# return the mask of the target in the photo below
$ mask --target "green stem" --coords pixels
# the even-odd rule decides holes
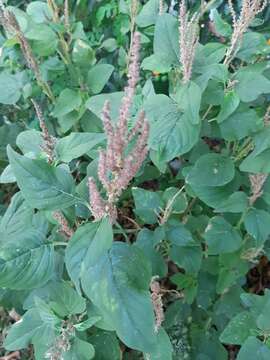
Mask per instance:
[[[67,242],[63,242],[59,241],[57,242],[53,242],[52,245],[55,246],[66,246],[69,244]]]

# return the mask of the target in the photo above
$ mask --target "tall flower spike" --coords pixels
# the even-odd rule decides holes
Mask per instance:
[[[189,20],[189,15],[186,9],[185,0],[182,0],[180,4],[179,13],[179,39],[180,57],[180,61],[182,65],[183,69],[183,82],[186,83],[191,79],[192,72],[192,68],[199,37],[198,26],[199,14],[195,13]]]
[[[108,215],[112,223],[117,219],[117,210],[115,205],[121,194],[126,188],[139,169],[147,155],[147,141],[149,133],[149,126],[146,120],[144,111],[139,114],[134,126],[129,132],[128,127],[128,121],[137,83],[139,79],[139,51],[140,43],[139,34],[135,32],[131,50],[131,59],[128,71],[128,84],[125,89],[124,96],[121,103],[118,122],[114,126],[111,120],[109,101],[105,102],[102,114],[103,125],[107,138],[107,143],[106,150],[101,150],[99,155],[98,176],[101,183],[106,191],[106,200],[102,198],[92,177],[88,184],[90,196],[90,203],[95,220],[98,220],[107,215]]]
[[[55,157],[54,153],[55,141],[54,137],[50,135],[47,127],[45,121],[43,114],[40,107],[35,101],[36,100],[32,99],[31,100],[34,106],[36,113],[37,116],[39,120],[39,124],[42,131],[43,143],[42,148],[45,152],[48,158],[48,162],[51,163],[53,162]]]
[[[27,40],[22,32],[15,16],[13,13],[5,8],[1,1],[0,12],[0,19],[3,26],[6,31],[16,36],[21,48],[24,57],[26,61],[28,66],[34,73],[37,81],[42,82],[40,70],[31,48]]]
[[[242,0],[242,5],[239,17],[237,19],[237,16],[233,6],[232,0],[228,0],[228,5],[232,16],[233,28],[233,33],[231,39],[231,44],[226,53],[225,57],[224,64],[229,65],[239,49],[244,34],[247,30],[251,23],[258,14],[263,11],[267,4],[268,0]]]

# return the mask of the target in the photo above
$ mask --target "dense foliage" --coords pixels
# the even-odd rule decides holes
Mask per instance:
[[[0,314],[0,357],[9,354],[20,359],[109,360],[167,360],[188,359],[201,360],[252,359],[265,360],[270,358],[270,293],[269,289],[270,225],[270,14],[269,2],[260,0],[224,1],[220,0],[175,2],[123,0],[117,1],[40,0],[0,3],[1,34],[0,73]]]

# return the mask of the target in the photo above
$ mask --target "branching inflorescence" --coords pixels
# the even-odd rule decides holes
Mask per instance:
[[[256,201],[263,193],[263,187],[266,180],[268,176],[268,174],[259,173],[257,174],[251,174],[250,173],[249,178],[251,185],[251,192],[252,194],[249,199],[250,205],[253,205]]]
[[[180,4],[179,15],[179,39],[180,57],[180,61],[182,65],[183,71],[183,82],[186,83],[191,79],[193,62],[194,62],[195,53],[197,46],[199,38],[198,25],[199,17],[199,13],[194,13],[189,20],[189,14],[186,8],[185,2],[186,1],[182,0]]]
[[[106,200],[101,196],[98,190],[94,179],[91,176],[88,180],[91,210],[96,221],[108,215],[112,223],[117,219],[117,212],[115,204],[123,191],[138,171],[147,155],[147,142],[149,131],[149,126],[143,111],[139,114],[136,122],[133,128],[129,132],[128,125],[129,116],[136,88],[139,78],[139,61],[140,35],[136,32],[134,35],[131,47],[131,57],[128,70],[128,84],[124,91],[124,95],[121,103],[118,122],[113,124],[110,114],[110,103],[106,101],[103,109],[102,116],[104,129],[107,137],[107,145],[106,150],[101,150],[99,156],[98,177],[103,186],[106,191],[107,196]]]
[[[231,39],[231,44],[227,51],[224,62],[227,66],[231,61],[239,49],[244,34],[247,30],[251,23],[257,15],[263,11],[267,4],[268,0],[243,0],[241,10],[239,16],[237,17],[236,13],[233,6],[232,0],[228,0],[229,8],[232,16],[233,24],[233,33]]]

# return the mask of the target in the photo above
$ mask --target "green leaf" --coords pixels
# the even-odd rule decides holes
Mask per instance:
[[[113,241],[113,236],[112,227],[107,217],[104,219],[98,222],[87,223],[80,226],[70,240],[66,249],[65,260],[67,270],[78,291],[80,292],[79,280],[83,269],[98,261],[100,256],[104,254],[111,246]]]
[[[43,142],[42,133],[33,129],[31,130],[27,130],[22,132],[17,136],[16,143],[17,145],[23,153],[28,155],[28,157],[33,157],[31,156],[32,154],[35,158],[36,157],[42,152],[42,148]]]
[[[216,119],[218,123],[221,123],[229,117],[237,108],[240,102],[240,99],[236,92],[233,90],[234,91],[227,92],[224,97],[223,102],[221,105],[221,108],[219,113],[217,119]]]
[[[249,210],[244,219],[244,221],[245,227],[247,231],[256,241],[256,245],[258,246],[262,246],[265,241],[266,241],[270,234],[270,214],[267,212],[263,210],[253,208]]]
[[[172,213],[176,214],[183,213],[188,205],[186,197],[183,193],[179,193],[179,189],[174,187],[168,187],[164,192],[162,196],[162,200],[166,203],[164,204],[171,204],[172,202],[171,210],[172,208]],[[176,197],[177,192],[178,194],[178,195]]]
[[[241,101],[246,102],[250,102],[256,100],[260,94],[266,94],[270,93],[270,81],[266,77],[254,70],[248,68],[244,68],[239,70],[235,77],[237,81],[235,88],[236,93],[240,96]]]
[[[166,231],[166,235],[167,239],[171,242],[172,246],[169,253],[172,260],[179,266],[185,269],[189,273],[197,273],[200,269],[202,257],[202,251],[201,246],[194,241],[190,232],[183,224],[179,223],[178,225],[169,226]]]
[[[153,46],[154,48],[154,54],[162,58],[167,60],[168,65],[179,64],[179,39],[178,24],[177,19],[173,16],[169,14],[165,14],[158,16],[155,27],[154,42]]]
[[[59,160],[67,163],[85,154],[94,147],[105,139],[105,135],[100,133],[83,133],[75,132],[77,133],[72,133],[67,136],[62,138],[58,141],[56,146],[55,151]]]
[[[110,321],[120,339],[128,346],[134,349],[146,352],[152,351],[156,341],[154,334],[154,316],[149,291],[148,291],[151,278],[151,269],[142,252],[136,247],[132,247],[126,244],[118,242],[114,242],[110,251],[104,255],[94,264],[85,269],[82,276],[82,285],[83,289],[89,298]]]
[[[177,102],[180,108],[182,109],[186,116],[188,120],[191,124],[195,125],[200,123],[200,119],[199,114],[201,102],[201,96],[202,92],[200,87],[194,82],[190,81],[189,83],[182,86],[180,88],[177,92],[175,96]]]
[[[85,106],[97,116],[102,119],[102,112],[104,105],[104,104],[107,99],[110,103],[111,109],[110,113],[112,120],[116,122],[117,119],[119,114],[119,109],[123,95],[123,92],[114,92],[116,93],[102,94],[90,97],[90,99],[86,102]]]
[[[203,155],[198,159],[186,178],[186,182],[192,185],[214,187],[218,186],[222,186],[230,182],[234,178],[235,172],[233,161],[231,159],[220,154],[212,153]]]
[[[217,213],[225,212],[238,213],[244,212],[247,208],[248,204],[248,199],[247,195],[243,192],[241,191],[237,191],[232,194],[225,200],[219,204],[215,211]]]
[[[158,17],[159,11],[159,0],[150,0],[145,3],[136,18],[136,24],[140,27],[147,27],[151,25],[154,25]]]
[[[226,344],[229,344],[242,345],[251,334],[252,333],[252,329],[256,329],[256,325],[254,320],[252,316],[249,312],[245,311],[235,316],[229,323],[221,334],[220,337],[220,341]]]
[[[97,94],[101,92],[111,76],[113,72],[114,68],[112,65],[108,64],[97,64],[88,71],[87,82],[87,83],[92,94]]]
[[[238,231],[232,227],[232,225],[226,221],[223,217],[217,216],[211,219],[205,231],[204,236],[206,243],[208,247],[208,251],[209,255],[215,255],[223,253],[228,253],[233,252],[239,249],[242,243],[242,239]]]
[[[29,3],[26,10],[27,14],[37,23],[42,23],[46,22],[51,19],[53,14],[51,9],[46,3],[39,1],[36,1]]]
[[[160,211],[160,207],[162,206],[162,202],[160,197],[158,193],[151,191],[150,191],[135,187],[133,187],[132,190],[132,194],[134,199],[135,205],[135,212],[144,222],[149,224],[153,224],[157,222],[157,215]]]
[[[263,34],[249,31],[244,34],[243,37],[240,50],[237,52],[236,57],[246,62],[250,62],[256,58],[259,54],[263,54],[264,56],[269,53],[269,49],[266,43],[265,37]]]
[[[89,360],[94,358],[95,354],[95,350],[92,344],[82,340],[77,337],[75,337],[75,338],[72,342],[70,350],[69,350],[63,354],[63,360]]]
[[[9,331],[7,336],[4,342],[4,346],[7,350],[11,351],[20,349],[27,348],[33,337],[44,325],[41,319],[37,309],[30,309],[23,315],[22,319],[17,322],[13,325]]]
[[[255,337],[251,336],[247,338],[247,339],[242,345],[240,350],[237,356],[237,360],[254,360],[252,359],[261,360],[268,360],[270,357],[270,349],[263,343]]]
[[[193,275],[187,274],[178,273],[173,275],[170,279],[173,283],[177,285],[177,289],[184,290],[184,294],[185,300],[188,304],[192,304],[197,294],[198,286],[198,282],[196,278],[195,279]]]
[[[172,358],[173,348],[169,337],[166,332],[163,328],[160,328],[158,333],[157,334],[157,345],[154,351],[151,352],[146,354],[146,359],[151,360],[172,360]]]
[[[150,131],[149,144],[151,149],[157,151],[160,159],[165,162],[172,160],[173,158],[189,151],[195,145],[198,140],[200,129],[200,124],[195,125],[190,122],[189,117],[180,110],[178,104],[168,97],[164,95],[156,95],[150,97],[145,104],[146,115],[150,122]]]
[[[154,276],[165,277],[167,273],[167,266],[165,261],[162,255],[155,249],[155,245],[157,244],[156,236],[155,232],[153,232],[146,228],[143,228],[138,234],[136,241],[136,246],[137,246],[142,250],[144,254],[152,265],[152,275]]]
[[[231,36],[232,32],[232,28],[231,27],[228,23],[223,20],[221,16],[216,9],[212,9],[211,11],[211,15],[214,23],[214,27],[217,33],[222,36],[227,37]]]
[[[95,53],[91,46],[89,45],[84,41],[80,39],[77,39],[74,44],[74,46],[72,52],[72,59],[74,63],[80,66],[85,66],[93,65],[96,61],[95,57]]]
[[[247,136],[251,136],[258,131],[263,129],[264,125],[263,122],[263,118],[260,117],[254,109],[250,109],[247,105],[241,104],[236,111],[220,124],[221,133],[225,140],[232,141],[241,140]]]
[[[162,57],[156,54],[153,54],[148,57],[144,58],[142,62],[141,67],[143,70],[147,70],[158,73],[166,73],[170,71],[171,67],[166,58],[162,58]]]
[[[94,333],[90,335],[89,340],[93,345],[95,349],[95,360],[121,360],[122,356],[122,352],[120,348],[118,340],[114,332],[112,332],[99,330]]]
[[[74,325],[74,326],[77,331],[84,331],[90,328],[94,325],[103,318],[100,316],[93,316],[80,323]]]
[[[268,126],[254,136],[254,140],[255,146],[254,150],[244,159],[240,165],[240,170],[245,172],[256,173],[270,173],[270,165],[268,160],[270,152],[270,128]]]
[[[72,314],[80,314],[84,311],[86,307],[86,303],[85,299],[80,296],[67,282],[61,281],[62,282],[57,282],[53,284],[50,290],[50,304],[53,309],[58,315],[62,317],[69,316]]]
[[[53,246],[44,244],[43,243],[23,249],[19,245],[16,249],[13,244],[12,248],[6,247],[0,251],[0,286],[12,289],[28,289],[44,285],[53,275],[54,267],[54,257]]]
[[[17,76],[15,75],[10,74],[7,72],[3,71],[0,75],[0,103],[3,104],[9,105],[13,105],[17,103],[21,96],[21,90],[22,86],[18,80]]]
[[[224,57],[226,50],[226,46],[223,44],[216,42],[210,42],[204,45],[199,44],[196,50],[195,57],[193,65],[193,71],[196,73],[204,73],[208,71],[213,65],[217,65]],[[222,64],[221,69],[223,66]]]
[[[55,117],[61,117],[73,111],[73,110],[77,110],[80,106],[82,101],[81,97],[78,91],[76,91],[72,90],[67,88],[62,91],[57,99],[54,110],[53,109],[52,115]]]
[[[38,209],[57,210],[73,205],[76,201],[76,199],[73,194],[74,192],[74,184],[71,176],[63,167],[54,167],[46,163],[46,160],[33,160],[18,154],[9,146],[7,150],[10,163],[18,184],[24,197],[31,206]]]

